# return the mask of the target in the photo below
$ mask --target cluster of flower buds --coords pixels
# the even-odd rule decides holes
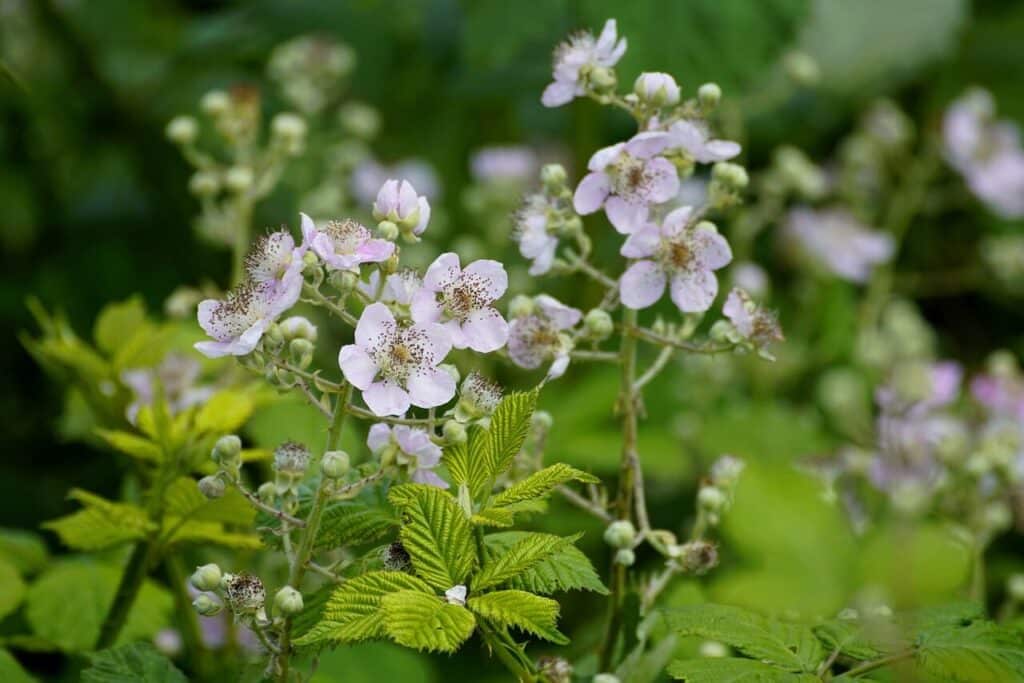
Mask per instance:
[[[302,611],[304,605],[301,593],[291,586],[284,586],[274,596],[272,616],[267,616],[266,593],[263,582],[257,576],[241,573],[237,574],[225,573],[216,563],[198,566],[189,579],[191,586],[200,593],[192,603],[197,613],[204,617],[217,616],[226,606],[234,616],[235,622],[256,628],[263,628]]]
[[[616,552],[614,558],[615,563],[626,566],[632,566],[636,561],[634,549],[637,544],[637,535],[635,527],[629,520],[618,520],[611,523],[604,532],[604,539]]]
[[[319,114],[337,100],[356,65],[356,56],[354,50],[346,44],[317,36],[299,36],[278,46],[273,50],[267,66],[268,77],[276,83],[285,99],[298,110],[307,115]]]
[[[225,435],[216,442],[211,452],[211,459],[219,466],[216,474],[206,476],[199,480],[198,487],[201,493],[208,498],[213,499],[223,497],[228,482],[237,480],[242,462],[241,454],[242,448],[241,440],[235,435]]]

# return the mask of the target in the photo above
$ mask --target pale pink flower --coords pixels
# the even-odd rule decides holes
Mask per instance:
[[[393,303],[402,306],[407,306],[411,305],[413,297],[422,285],[422,279],[416,271],[410,268],[406,268],[391,274],[385,278],[383,286],[380,285],[381,275],[379,271],[375,270],[371,272],[366,282],[360,281],[358,287],[371,299],[387,303]]]
[[[621,250],[622,255],[639,260],[631,265],[623,275],[620,284],[620,297],[625,306],[635,309],[647,308],[661,298],[668,285],[672,300],[681,311],[689,313],[706,311],[710,307],[718,292],[718,283],[714,271],[727,265],[732,259],[731,250],[725,238],[711,228],[689,225],[693,208],[683,207],[666,215],[661,228],[650,223],[628,237]]]
[[[803,252],[815,262],[839,277],[853,282],[862,283],[868,279],[875,266],[888,262],[892,258],[895,246],[891,236],[863,225],[850,213],[842,209],[818,210],[801,207],[789,211],[784,228],[786,236],[793,240]]]
[[[121,375],[121,380],[134,394],[132,402],[126,409],[126,418],[134,425],[140,408],[153,404],[159,388],[171,414],[175,415],[191,407],[205,403],[214,393],[213,387],[197,385],[201,369],[199,363],[192,357],[185,356],[179,353],[169,353],[156,368],[141,368],[125,370]]]
[[[705,122],[698,120],[683,120],[674,122],[668,129],[669,139],[668,148],[681,149],[697,162],[705,164],[728,160],[737,156],[741,151],[741,146],[736,142],[711,138],[710,130]]]
[[[476,151],[472,156],[470,162],[470,168],[473,178],[479,182],[491,182],[524,184],[530,182],[538,171],[538,161],[537,154],[530,147],[509,145],[486,147]]]
[[[403,425],[390,426],[384,423],[378,423],[371,426],[367,439],[367,445],[374,454],[379,454],[386,449],[391,448],[395,449],[396,461],[399,465],[408,467],[413,481],[448,489],[449,484],[436,474],[433,470],[441,461],[442,451],[440,447],[433,443],[425,430]]]
[[[508,324],[492,304],[504,294],[509,283],[503,264],[493,260],[476,260],[462,269],[457,254],[449,252],[438,257],[427,270],[422,285],[413,296],[411,310],[412,319],[419,323],[440,323],[448,333],[455,348],[469,348],[482,353],[492,352],[504,346],[508,338]]]
[[[329,268],[335,270],[356,270],[361,263],[376,263],[386,261],[394,252],[395,246],[392,242],[374,237],[366,227],[351,219],[340,221],[329,221],[322,229],[318,229],[311,218],[305,214],[301,214],[304,240]]]
[[[729,294],[723,307],[723,312],[743,339],[747,340],[758,350],[766,352],[771,343],[783,340],[783,334],[776,315],[772,312],[763,308],[753,301],[748,293],[744,289],[734,288]]]
[[[582,319],[582,313],[577,309],[567,306],[547,295],[540,295],[534,298],[534,309],[532,313],[513,319],[510,324],[508,346],[509,357],[516,365],[528,369],[535,369],[548,360],[552,361],[547,377],[553,379],[561,376],[568,366],[573,345],[572,338],[564,332],[576,325]]]
[[[626,38],[618,39],[616,21],[610,18],[605,24],[599,37],[595,39],[591,32],[580,32],[558,46],[555,51],[553,67],[553,82],[546,87],[541,98],[542,104],[547,107],[556,107],[566,104],[576,97],[583,96],[586,92],[586,78],[589,71],[596,67],[610,68],[617,64],[627,49]]]
[[[631,234],[647,223],[650,205],[663,203],[678,195],[680,184],[676,167],[668,159],[657,155],[668,145],[668,134],[660,132],[646,132],[634,136],[629,142],[616,144],[597,151],[588,162],[588,168],[591,172],[582,179],[574,194],[574,207],[581,216],[594,213],[603,207],[609,220],[618,232],[625,234]]]
[[[362,391],[363,398],[370,410],[377,415],[402,415],[413,405],[423,408],[431,408],[444,404],[454,396],[456,388],[455,381],[449,373],[437,367],[451,350],[451,342],[447,333],[440,325],[429,323],[401,327],[385,303],[372,303],[364,309],[355,330],[355,343],[341,347],[339,355],[339,365],[346,379],[354,386]]]
[[[991,415],[998,417],[1010,418],[1024,423],[1024,380],[1015,375],[1010,376],[1006,375],[986,374],[973,377],[970,386],[971,392],[975,399],[984,406]]]
[[[412,184],[406,180],[399,181],[394,179],[389,179],[381,186],[373,206],[373,215],[379,221],[388,220],[398,224],[404,224],[410,227],[414,235],[420,235],[426,230],[431,214],[431,208],[426,197],[417,194]]]
[[[559,241],[557,236],[550,225],[549,215],[551,208],[548,198],[541,194],[535,194],[527,197],[522,207],[515,215],[515,228],[514,237],[518,242],[521,255],[532,261],[529,271],[530,275],[542,275],[548,272],[552,266]]]

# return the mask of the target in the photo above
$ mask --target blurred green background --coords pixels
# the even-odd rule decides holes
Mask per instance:
[[[935,126],[945,104],[972,83],[991,89],[1004,116],[1024,121],[1024,3],[999,0],[637,0],[538,0],[532,2],[432,0],[274,1],[0,0],[0,250],[2,257],[0,362],[4,455],[0,463],[0,526],[30,528],[72,509],[64,494],[73,485],[116,498],[118,481],[108,456],[64,437],[61,388],[47,380],[14,335],[33,326],[24,304],[29,295],[63,311],[84,336],[104,303],[139,293],[154,312],[177,286],[212,279],[225,286],[230,255],[201,242],[189,225],[199,208],[187,189],[189,168],[162,132],[173,115],[194,111],[202,93],[242,82],[264,84],[266,59],[275,44],[311,31],[349,44],[358,57],[348,93],[378,108],[383,124],[373,152],[384,162],[418,156],[435,166],[444,190],[434,202],[448,216],[447,240],[487,236],[461,200],[470,179],[468,160],[475,149],[494,144],[562,145],[577,174],[592,151],[632,132],[627,117],[582,100],[557,111],[542,108],[538,96],[550,77],[550,51],[570,31],[616,17],[630,45],[619,75],[628,84],[640,70],[671,72],[688,92],[704,81],[718,81],[742,122],[745,161],[754,176],[782,140],[798,145],[816,159],[831,154],[838,138],[880,94],[892,97],[922,126]],[[898,584],[906,565],[934,568],[914,587],[923,597],[951,595],[965,579],[966,557],[937,529],[917,529],[906,543],[905,563],[894,567],[885,530],[855,543],[847,524],[810,481],[787,466],[795,460],[836,446],[805,384],[778,380],[785,370],[761,369],[738,393],[702,400],[698,369],[666,374],[650,391],[642,439],[654,517],[668,526],[687,517],[701,467],[725,451],[754,462],[724,529],[723,572],[701,588],[681,582],[672,597],[680,604],[702,596],[771,609],[831,613],[843,606],[854,586],[867,582]],[[576,371],[542,399],[558,425],[547,456],[604,473],[614,472],[616,427],[608,411],[616,380],[610,373]],[[993,347],[1020,348],[1024,317],[1019,301],[965,294],[928,299],[923,313],[938,330],[943,353],[976,364]],[[416,655],[369,644],[325,660],[321,680],[438,680],[448,664],[423,669]],[[977,210],[913,232],[908,252],[934,264],[970,244],[979,222],[996,222]],[[286,181],[258,210],[256,226],[296,224],[299,192]],[[818,88],[795,89],[783,75],[783,58],[796,48],[813,57],[822,71]],[[597,601],[584,597],[566,603],[566,619],[578,633],[599,613]],[[558,524],[587,531],[586,547],[601,556],[600,528],[566,509]],[[841,310],[853,288],[837,284],[824,315]],[[618,236],[593,230],[599,253],[614,253]],[[262,104],[269,113],[284,108],[269,88]]]

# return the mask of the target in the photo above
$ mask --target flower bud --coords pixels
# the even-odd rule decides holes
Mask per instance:
[[[742,473],[745,468],[745,464],[743,460],[730,455],[723,455],[712,464],[711,471],[711,480],[715,486],[731,489],[737,484]]]
[[[702,486],[698,494],[698,503],[700,507],[711,512],[718,512],[722,510],[727,503],[727,497],[720,489],[714,486]]]
[[[517,318],[527,316],[533,313],[534,309],[534,302],[530,297],[523,295],[516,295],[509,301],[509,318]]]
[[[276,488],[272,482],[264,482],[257,490],[257,496],[264,504],[272,504],[276,496]]]
[[[591,70],[589,76],[590,83],[594,91],[599,93],[611,91],[617,86],[617,76],[613,69],[605,67],[596,67]]]
[[[713,165],[712,174],[714,179],[717,180],[731,189],[737,190],[745,188],[749,182],[749,177],[744,167],[738,164],[727,162],[719,162]]]
[[[313,323],[303,316],[292,316],[278,323],[279,328],[285,339],[289,341],[296,339],[304,339],[315,343],[317,340],[317,328]]]
[[[613,674],[609,673],[599,673],[592,678],[592,683],[620,683],[620,679]]]
[[[194,142],[198,134],[198,125],[195,119],[190,116],[175,116],[167,125],[165,129],[165,134],[170,141],[181,145],[188,145]]]
[[[223,607],[223,605],[206,594],[201,594],[195,598],[192,604],[197,613],[205,617],[209,617],[217,615]]]
[[[633,565],[636,559],[634,551],[632,549],[624,548],[617,551],[614,558],[614,563],[628,567]]]
[[[221,186],[220,180],[215,173],[207,171],[198,171],[191,176],[189,183],[189,189],[191,193],[199,197],[209,197],[214,195],[220,190]]]
[[[231,191],[237,193],[242,193],[248,191],[251,187],[254,181],[253,171],[249,167],[243,166],[234,166],[227,170],[224,177],[224,181],[227,188]]]
[[[226,112],[230,106],[230,97],[226,92],[219,90],[214,90],[206,93],[200,100],[200,109],[207,114],[211,116],[219,116]]]
[[[720,102],[722,94],[721,88],[716,83],[710,82],[700,86],[697,93],[699,103],[702,109],[707,112],[714,110]]]
[[[1007,582],[1007,592],[1010,598],[1017,602],[1024,602],[1024,574],[1018,573],[1010,576]]]
[[[221,478],[214,475],[201,478],[198,483],[198,487],[201,493],[208,499],[216,499],[222,497],[225,492],[225,485]]]
[[[292,363],[302,369],[307,369],[312,362],[314,346],[309,340],[300,338],[301,339],[293,339],[289,344],[289,354]]]
[[[276,594],[274,600],[274,607],[276,612],[288,616],[298,614],[303,610],[304,606],[303,598],[300,592],[291,586],[283,586]]]
[[[717,320],[712,326],[709,331],[709,338],[713,341],[721,343],[730,342],[739,336],[733,325],[726,320]]]
[[[362,102],[349,102],[339,109],[338,119],[343,131],[355,137],[368,141],[373,139],[378,134],[381,124],[380,116],[375,108]]]
[[[542,679],[551,683],[571,683],[573,672],[573,667],[566,659],[555,656],[547,655],[538,658],[537,663],[538,673],[542,674]]]
[[[538,430],[546,431],[550,430],[553,424],[553,416],[548,411],[540,410],[536,410],[531,417],[531,427]]]
[[[629,520],[617,520],[608,525],[604,533],[604,538],[607,543],[613,547],[622,549],[632,547],[635,540],[636,534],[635,528]]]
[[[820,78],[820,69],[814,58],[807,54],[802,52],[795,51],[789,53],[784,59],[784,67],[787,74],[790,78],[798,84],[804,86],[811,86],[816,84]]]
[[[567,181],[568,176],[565,168],[561,164],[554,163],[546,164],[541,170],[541,180],[544,186],[550,190],[561,188]]]
[[[198,567],[189,579],[192,586],[200,591],[213,591],[219,587],[222,577],[222,573],[218,565],[210,563]]]
[[[350,457],[348,453],[344,451],[336,450],[338,451],[330,451],[324,454],[321,460],[320,466],[322,474],[327,478],[336,479],[343,477],[347,474],[350,468]]]
[[[634,84],[634,91],[641,101],[656,107],[673,106],[680,101],[680,89],[673,77],[667,73],[655,72],[644,72],[639,75]]]
[[[467,434],[465,426],[456,420],[449,420],[444,423],[442,432],[446,443],[455,445],[465,443],[467,439]]]
[[[236,435],[226,435],[217,440],[211,452],[211,458],[217,463],[226,467],[231,467],[239,460],[242,448],[242,444],[240,438]]]
[[[276,474],[275,481],[278,495],[289,491],[295,492],[305,473],[311,458],[311,453],[303,444],[292,441],[287,441],[278,446],[274,452],[273,468]]]
[[[589,311],[584,318],[584,330],[588,338],[594,341],[602,341],[608,338],[614,330],[614,324],[610,315],[606,310],[596,308]]]
[[[385,220],[380,222],[377,227],[379,235],[385,240],[394,241],[398,239],[400,232],[399,227],[392,221]]]
[[[329,277],[329,282],[332,287],[336,289],[339,293],[346,294],[354,290],[358,283],[358,275],[351,271],[345,270],[333,271]]]
[[[299,143],[304,139],[307,133],[307,123],[302,117],[294,113],[284,112],[276,115],[273,119],[271,124],[272,134],[277,137],[290,144]]]

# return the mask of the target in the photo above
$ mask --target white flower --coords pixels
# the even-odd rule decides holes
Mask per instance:
[[[559,240],[557,236],[550,226],[549,213],[551,207],[547,198],[542,194],[534,194],[527,197],[522,207],[515,216],[515,230],[514,237],[518,242],[521,255],[532,261],[529,271],[529,275],[542,275],[548,272],[552,266]]]
[[[634,85],[634,91],[641,100],[659,106],[673,106],[680,101],[680,89],[674,78],[670,74],[659,72],[643,72],[637,78]]]
[[[354,220],[330,221],[322,229],[317,229],[312,219],[307,214],[302,214],[302,230],[305,241],[330,269],[337,270],[357,269],[361,263],[378,263],[386,260],[393,254],[395,247],[393,243],[383,239],[374,238],[367,228]]]
[[[669,147],[683,150],[698,163],[710,163],[732,159],[741,152],[741,147],[738,143],[726,140],[712,139],[706,123],[696,120],[681,120],[672,124],[669,128],[668,133],[670,137]]]
[[[606,22],[600,35],[596,40],[591,32],[582,32],[571,37],[556,48],[553,69],[553,82],[547,86],[542,95],[542,104],[547,107],[556,107],[566,104],[576,97],[584,95],[586,91],[585,82],[587,73],[591,68],[600,67],[609,68],[614,66],[626,51],[627,43],[626,38],[618,39],[616,21],[610,18]]]
[[[850,213],[842,209],[816,210],[803,207],[791,210],[786,219],[785,234],[797,244],[810,258],[841,278],[861,284],[868,279],[874,267],[889,261],[893,255],[894,243],[889,235],[872,229],[862,224]]]
[[[566,306],[549,295],[539,295],[534,300],[533,312],[516,318],[510,324],[508,346],[509,356],[516,365],[528,369],[535,369],[547,360],[551,360],[552,364],[547,375],[549,379],[554,379],[563,375],[570,361],[570,353],[573,347],[572,339],[564,332],[574,326],[583,318],[580,310]]]
[[[460,584],[452,587],[445,592],[445,598],[448,603],[463,606],[466,604],[467,589],[465,585]]]
[[[418,195],[412,184],[406,180],[399,181],[394,179],[389,179],[381,186],[373,206],[374,217],[379,221],[388,220],[411,229],[413,234],[420,235],[425,231],[430,218],[431,209],[427,197]]]

